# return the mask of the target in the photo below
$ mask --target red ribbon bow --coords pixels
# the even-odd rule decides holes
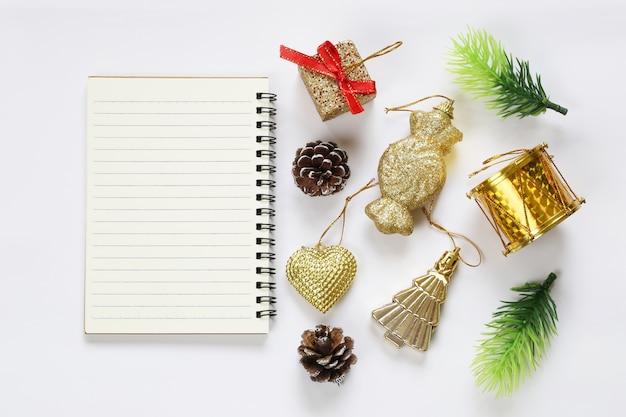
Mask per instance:
[[[280,57],[295,63],[300,66],[332,78],[336,80],[342,93],[346,99],[350,109],[354,115],[363,111],[363,107],[356,97],[355,93],[366,94],[372,94],[376,93],[375,81],[371,80],[352,80],[344,73],[340,56],[335,46],[330,41],[326,41],[317,48],[319,58],[306,55],[282,45],[280,47]]]

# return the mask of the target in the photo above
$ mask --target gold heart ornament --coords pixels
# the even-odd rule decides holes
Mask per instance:
[[[286,272],[289,282],[293,285],[300,295],[316,308],[324,313],[330,309],[346,292],[355,278],[357,269],[356,261],[351,252],[341,246],[335,245],[327,247],[320,243],[315,248],[303,247],[292,254],[287,263]]]

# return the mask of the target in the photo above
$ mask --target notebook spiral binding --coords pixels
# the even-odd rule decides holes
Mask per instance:
[[[276,115],[276,107],[266,105],[275,101],[277,97],[274,93],[257,92],[256,99],[265,102],[256,108],[256,112],[262,119],[256,122],[256,128],[261,130],[256,137],[256,141],[260,148],[256,152],[256,157],[259,158],[256,169],[260,177],[256,181],[257,192],[256,199],[259,205],[256,210],[257,221],[256,229],[259,234],[256,238],[255,242],[258,248],[256,258],[259,264],[256,268],[256,274],[266,278],[256,281],[256,289],[271,291],[276,290],[276,283],[272,280],[276,270],[270,265],[275,259],[275,254],[272,250],[276,240],[269,235],[275,230],[275,226],[271,220],[275,215],[275,211],[271,206],[275,201],[275,196],[272,192],[276,185],[276,181],[270,178],[277,168],[271,163],[276,156],[276,152],[270,147],[276,143],[276,137],[270,133],[276,128],[276,122],[270,119]],[[277,312],[273,306],[276,302],[276,297],[272,295],[260,295],[256,297],[256,304],[267,304],[268,308],[257,310],[256,318],[273,317]]]

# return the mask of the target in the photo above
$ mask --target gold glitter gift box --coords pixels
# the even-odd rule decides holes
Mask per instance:
[[[322,120],[327,121],[349,111],[354,114],[362,112],[364,104],[373,100],[376,96],[376,87],[363,63],[367,60],[388,53],[400,46],[403,42],[396,42],[364,59],[362,59],[353,41],[346,40],[333,45],[330,41],[326,41],[319,46],[316,55],[309,56],[281,45],[280,50],[280,57],[298,65],[300,75]]]
[[[350,111],[348,102],[340,89],[338,82],[334,79],[303,67],[299,65],[298,69],[301,77],[320,116],[323,121],[329,120]],[[348,40],[337,43],[336,47],[341,59],[342,66],[345,68],[355,64],[361,63],[355,67],[347,74],[351,80],[371,80],[370,76],[353,41]],[[363,94],[355,93],[358,102],[363,105],[373,100],[377,96],[375,92],[368,94]]]

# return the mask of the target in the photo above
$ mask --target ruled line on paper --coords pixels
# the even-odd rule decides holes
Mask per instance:
[[[246,112],[95,112],[92,114],[99,115],[250,115]]]
[[[202,212],[211,211],[249,211],[252,209],[244,208],[209,208],[211,207],[203,208],[164,208],[153,207],[149,208],[95,208],[94,211],[193,211],[198,211]]]
[[[166,103],[171,104],[199,104],[197,103],[205,104],[209,103],[218,104],[229,104],[227,103],[236,104],[248,104],[252,102],[249,100],[131,100],[111,99],[107,100],[101,99],[99,100],[93,100],[93,103],[127,104],[135,104],[139,103],[164,104]]]
[[[228,152],[237,151],[249,151],[251,148],[94,148],[94,151],[157,151],[224,151]]]
[[[226,244],[179,244],[175,245],[171,244],[160,244],[162,245],[154,244],[145,244],[141,245],[135,244],[102,244],[98,245],[90,245],[96,247],[168,247],[172,248],[179,247],[249,247],[253,245],[233,244],[232,245]]]
[[[147,235],[249,235],[252,233],[242,232],[237,233],[233,232],[217,232],[211,231],[209,232],[95,232],[92,234],[99,235]]]
[[[188,284],[226,284],[224,283],[233,284],[246,284],[250,281],[229,281],[207,280],[201,281],[197,280],[189,281],[182,280],[168,281],[164,280],[146,281],[135,281],[125,280],[121,281],[103,280],[94,280],[93,282],[97,284],[109,284],[113,283],[118,284],[156,284]]]
[[[94,160],[91,162],[98,163],[250,163],[252,160]]]
[[[91,259],[248,259],[247,257],[241,256],[218,256],[220,257],[212,256],[202,256],[192,257],[194,256],[185,257],[181,256],[177,257],[150,256],[96,256]]]
[[[94,139],[178,139],[224,139],[228,140],[239,139],[244,139],[248,141],[249,137],[243,136],[189,136],[143,136],[132,135],[134,136],[94,136]]]
[[[94,127],[138,127],[142,128],[149,127],[172,127],[176,128],[183,127],[189,127],[193,128],[198,127],[248,127],[248,124],[95,124]]]
[[[94,196],[93,199],[250,199],[253,197],[247,196]]]
[[[235,268],[168,268],[134,268],[136,269],[128,268],[92,268],[91,271],[108,272],[171,272],[175,271],[182,272],[188,271],[201,272],[207,272],[211,271],[222,272],[227,272],[248,271],[248,268],[233,269]]]
[[[95,184],[92,186],[101,187],[169,187],[173,186],[178,187],[251,187],[253,184]]]
[[[225,172],[220,172],[94,172],[93,175],[149,175],[249,175],[249,172]]]
[[[196,293],[198,292],[190,293],[181,293],[170,292],[166,293],[93,293],[93,295],[104,296],[121,296],[119,295],[128,296],[143,296],[147,295],[154,296],[198,296],[198,295],[205,296],[243,296],[251,294],[249,293],[218,293],[212,292]]]
[[[138,224],[145,223],[250,223],[250,220],[95,220],[94,223],[134,223]]]
[[[220,305],[94,305],[93,308],[243,308],[248,306],[246,305],[234,305],[222,304]]]
[[[138,320],[176,320],[174,321],[183,320],[247,320],[251,320],[254,318],[249,316],[229,317],[219,316],[209,317],[205,316],[199,317],[187,317],[189,316],[181,317],[100,317],[93,315],[90,317],[94,320],[127,320],[131,321]]]

